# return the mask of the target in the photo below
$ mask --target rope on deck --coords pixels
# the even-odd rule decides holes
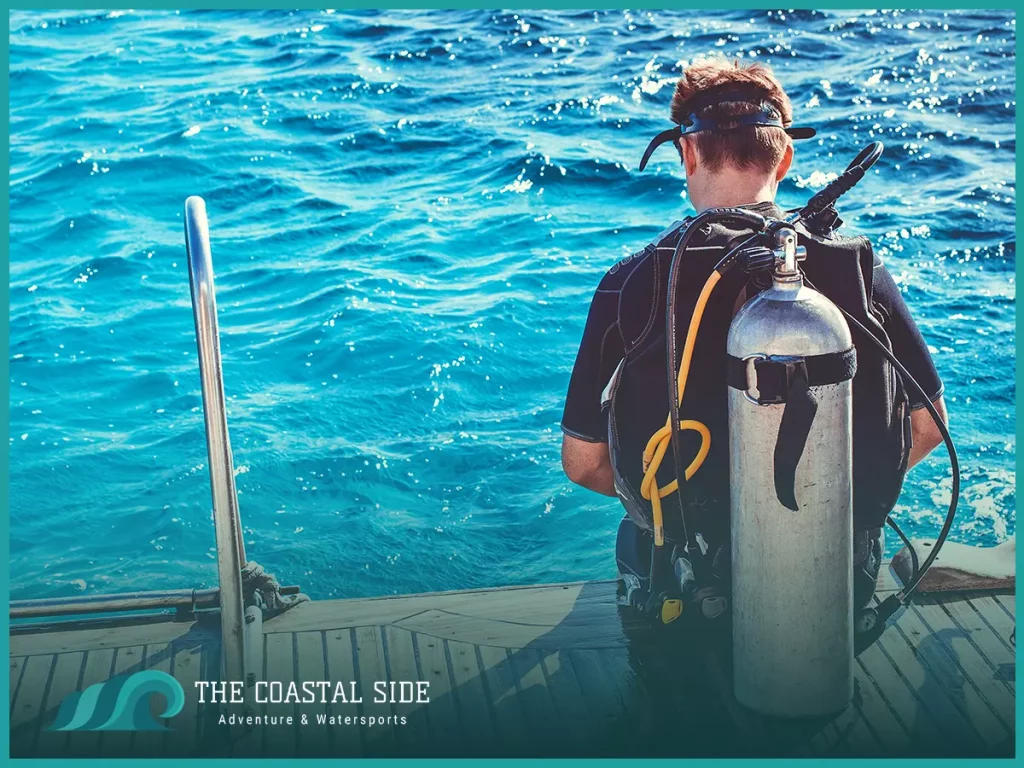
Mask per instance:
[[[261,607],[268,617],[279,614],[300,603],[309,601],[309,597],[294,588],[283,588],[274,575],[268,572],[259,564],[255,561],[250,560],[242,569],[242,584],[244,600],[247,605],[254,602]],[[290,591],[295,590],[290,594],[286,594],[285,590]]]

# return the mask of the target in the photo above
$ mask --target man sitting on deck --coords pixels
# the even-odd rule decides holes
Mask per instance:
[[[619,572],[644,581],[649,575],[652,538],[650,505],[639,511],[626,502],[639,498],[642,445],[664,423],[666,408],[665,335],[650,331],[661,324],[668,277],[655,265],[661,251],[673,248],[683,221],[672,227],[646,248],[614,265],[601,280],[592,302],[569,385],[563,418],[562,464],[570,481],[602,494],[621,497],[629,513],[619,525],[616,553]],[[794,152],[792,139],[813,136],[812,129],[791,129],[793,105],[771,70],[760,63],[745,67],[719,57],[697,62],[685,70],[677,84],[671,106],[672,122],[692,128],[673,139],[686,174],[688,197],[697,212],[719,207],[739,207],[779,219],[785,215],[774,203],[778,187],[790,168]],[[710,551],[728,551],[728,458],[724,371],[708,372],[706,362],[687,392],[687,406],[712,428],[711,451],[696,479],[686,483],[686,504],[709,519],[701,529],[714,534]],[[943,388],[926,345],[891,276],[875,256],[871,289],[872,307],[899,360],[917,380],[944,420]],[[883,506],[880,522],[894,503],[905,469],[915,465],[943,440],[923,401],[897,384],[877,393],[895,422],[906,417],[902,410],[909,399],[911,444],[897,436],[904,466],[893,467],[895,494]],[[623,465],[614,468],[604,391],[623,360],[650,369],[649,388],[630,387],[627,395],[637,401],[633,413],[650,413],[650,418],[617,419],[615,436]],[[866,606],[873,595],[883,552],[882,522],[858,527],[855,513],[854,554],[854,607]],[[716,344],[723,350],[730,314],[715,316],[706,314],[707,338],[698,337],[695,360]],[[664,498],[666,536],[672,538],[672,520],[681,516],[679,493]],[[623,330],[628,325],[644,328],[642,344]],[[702,246],[722,246],[726,242],[709,231]],[[733,315],[751,294],[744,287],[731,310]],[[875,448],[854,442],[854,455],[872,452]],[[874,493],[863,484],[855,484],[854,497]],[[694,130],[694,119],[714,127]],[[698,287],[708,275],[691,275]],[[680,318],[677,325],[685,329],[689,318]]]

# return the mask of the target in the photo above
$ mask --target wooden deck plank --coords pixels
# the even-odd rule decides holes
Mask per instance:
[[[359,691],[364,703],[360,704],[362,716],[380,719],[380,724],[362,726],[360,729],[366,754],[374,756],[392,756],[398,751],[394,725],[387,718],[394,717],[390,703],[378,703],[374,701],[374,682],[387,680],[387,674],[382,634],[379,626],[356,627],[355,636],[356,659],[358,666]]]
[[[405,724],[396,729],[399,752],[404,756],[432,756],[436,754],[431,739],[428,717],[430,705],[414,702],[396,703],[394,707],[396,716],[405,718]],[[419,668],[412,633],[405,629],[389,626],[383,629],[391,680],[415,682],[425,680]]]
[[[944,737],[944,742],[951,753],[964,754],[979,754],[985,751],[980,736],[970,723],[951,702],[950,697],[928,670],[918,662],[915,649],[902,635],[894,625],[890,625],[876,643],[889,662],[894,674],[905,684],[918,704],[916,716],[921,719],[927,711]],[[900,709],[901,715],[912,720],[916,714]]]
[[[198,717],[199,707],[195,683],[201,679],[199,673],[201,650],[180,638],[172,647],[173,653],[171,673],[182,686],[185,692],[185,700],[182,710],[172,721],[174,736],[165,741],[163,756],[183,756],[192,755],[197,747],[199,727]]]
[[[42,727],[43,708],[47,691],[53,672],[57,657],[53,654],[44,654],[37,656],[31,656],[26,660],[18,695],[11,713],[10,727],[12,747],[11,754],[18,756],[31,756],[35,750],[40,728]]]
[[[736,736],[729,744],[729,755],[749,757],[767,754],[783,754],[789,751],[807,756],[813,754],[808,743],[793,745],[791,735],[783,729],[766,727],[764,720],[738,703],[733,695],[732,674],[728,666],[731,662],[727,655],[714,649],[706,649],[701,655],[710,685],[728,715],[730,725]]]
[[[971,642],[985,660],[992,672],[990,679],[1005,686],[1016,704],[1016,683],[1015,679],[1016,663],[1012,644],[1007,640],[1002,639],[973,607],[967,601],[961,600],[941,602],[943,609],[957,628],[966,633]]]
[[[865,650],[857,657],[855,675],[860,693],[864,701],[863,709],[882,745],[881,754],[894,757],[911,756],[930,756],[943,754],[941,734],[928,712],[923,709],[911,690],[899,677],[878,645],[874,644]]]
[[[985,650],[987,656],[997,663],[997,677],[1005,683],[1015,696],[1015,648],[1011,639],[1015,630],[1015,623],[992,597],[982,599],[974,595],[970,600],[945,603],[944,608],[954,616],[975,627],[975,619],[982,621],[976,636],[979,646]]]
[[[100,752],[104,757],[115,758],[131,757],[132,747],[136,733],[125,731],[107,731],[100,734]],[[136,645],[125,647],[118,647],[115,651],[113,676],[132,673],[143,669],[145,657],[145,645]]]
[[[598,749],[610,755],[621,754],[621,748],[629,743],[629,724],[624,704],[613,682],[604,670],[604,665],[598,649],[577,649],[566,652],[574,670],[594,731],[598,735],[594,742]]]
[[[602,649],[599,654],[605,674],[610,678],[612,685],[623,704],[633,737],[641,742],[657,738],[657,714],[650,696],[641,677],[631,663],[630,657],[626,652],[615,649]]]
[[[628,642],[620,623],[596,622],[595,618],[608,618],[608,606],[615,603],[615,582],[473,591],[458,593],[350,600],[315,601],[298,605],[265,623],[265,633],[382,625],[394,625],[443,637],[481,644],[498,644],[487,634],[497,621],[506,633],[521,631],[524,638],[506,637],[510,647],[518,647],[530,643],[535,647],[538,638],[552,647],[569,647],[566,643],[579,644],[583,647],[623,646]],[[458,628],[465,635],[456,637],[445,633],[445,626]],[[551,637],[546,631],[557,627],[559,631]]]
[[[15,656],[29,656],[47,653],[56,654],[66,652],[97,650],[107,648],[120,648],[172,642],[192,631],[196,623],[169,620],[157,622],[132,622],[129,617],[124,625],[113,628],[109,626],[77,628],[70,628],[65,631],[47,631],[31,633],[18,628],[10,632],[10,655]]]
[[[718,642],[713,638],[710,643],[697,643],[699,638],[688,635],[683,645],[675,641],[654,646],[644,652],[633,654],[634,667],[657,704],[655,708],[660,729],[678,734],[678,738],[687,740],[687,757],[734,754],[736,734],[731,716],[712,687],[712,681],[707,674],[695,675],[691,663]],[[677,745],[663,741],[652,752],[651,756],[662,757],[678,756],[680,751]],[[631,740],[617,747],[620,754],[628,756]],[[729,744],[733,749],[726,753],[720,748]],[[716,653],[719,665],[723,662],[722,653]],[[717,745],[718,749],[711,749],[710,745]]]
[[[522,701],[519,696],[516,684],[516,676],[507,649],[488,646],[478,646],[477,651],[479,660],[484,673],[484,682],[494,722],[497,727],[501,755],[512,757],[521,757],[536,751],[532,739],[532,734],[527,723]]]
[[[331,754],[330,734],[331,726],[319,723],[318,717],[326,718],[328,714],[328,703],[318,701],[312,704],[302,703],[298,706],[300,719],[297,729],[298,737],[297,755],[302,758],[317,757],[325,757]],[[295,633],[296,681],[300,684],[307,681],[328,681],[326,666],[325,639],[323,631]],[[301,715],[307,716],[308,725],[301,725]]]
[[[358,724],[344,724],[346,718],[354,718],[357,723],[360,712],[358,704],[354,702],[349,690],[346,688],[346,700],[331,703],[331,716],[341,719],[341,723],[332,727],[331,737],[332,756],[361,757],[364,753]],[[357,680],[355,664],[354,631],[349,629],[327,631],[325,635],[327,650],[327,672],[329,680],[347,682]]]
[[[298,712],[296,703],[270,703],[270,683],[280,683],[287,687],[288,683],[295,680],[295,661],[293,645],[293,636],[289,633],[265,635],[264,651],[266,667],[267,701],[263,706],[263,715],[269,718],[279,718],[277,725],[268,720],[262,727],[263,737],[263,755],[269,757],[293,757],[296,753]],[[290,726],[284,721],[290,717],[294,720]]]
[[[526,720],[534,744],[542,753],[554,756],[563,756],[567,751],[561,735],[562,730],[547,683],[542,665],[540,652],[534,649],[524,648],[520,649],[508,649],[511,665],[515,678],[515,686],[526,716]]]
[[[136,733],[133,740],[132,749],[133,755],[137,757],[159,757],[163,755],[167,732],[153,731]],[[143,664],[145,669],[153,669],[171,674],[172,668],[173,652],[172,645],[167,643],[144,646],[144,659]],[[169,719],[160,720],[159,717],[163,712],[166,703],[162,697],[150,697],[149,706],[155,721],[163,723],[167,727],[171,726]],[[186,697],[194,696],[194,691],[188,691]]]
[[[1015,594],[1007,594],[997,594],[992,596],[992,599],[996,601],[1010,617],[1010,618],[1015,620]]]
[[[1016,649],[1011,639],[1015,629],[1015,620],[1000,604],[993,596],[982,596],[972,595],[966,602],[975,610],[986,624],[991,627],[994,635],[1012,651]]]
[[[857,659],[855,703],[835,719],[810,722],[769,722],[745,711],[732,699],[728,675],[717,675],[675,635],[670,643],[617,603],[613,582],[331,602],[308,610],[305,603],[265,623],[266,662],[284,682],[309,679],[357,680],[364,703],[332,705],[327,711],[341,716],[407,717],[406,726],[268,727],[259,739],[284,737],[293,746],[266,754],[447,756],[724,755],[927,756],[1011,754],[1015,712],[1014,649],[1008,638],[1016,621],[1012,595],[944,594],[899,613],[880,640]],[[128,650],[144,643],[146,665],[168,646],[164,662],[191,695],[195,680],[219,677],[216,626],[166,621],[130,626],[122,638],[108,627],[12,635],[12,645],[40,652],[12,659],[11,714],[21,705],[32,656],[47,658],[63,653],[47,676],[34,725],[51,720],[77,652],[82,686],[111,677],[111,661],[130,662]],[[175,736],[166,740],[167,753],[214,755],[226,728],[209,726],[216,708],[195,706],[195,696],[186,695],[186,711],[174,719]],[[374,681],[431,679],[429,706],[375,704]],[[65,734],[69,754],[96,757],[96,733]],[[154,734],[126,735],[139,755]],[[280,704],[293,715],[314,716],[310,705]],[[103,733],[102,754],[114,749],[122,734]],[[182,730],[179,723],[190,719],[198,725]]]
[[[495,755],[496,735],[483,683],[483,675],[474,645],[452,640],[447,642],[453,687],[457,692],[457,703],[464,734],[467,738],[466,753],[471,756]]]
[[[546,650],[541,652],[541,663],[550,693],[563,730],[563,737],[570,754],[583,755],[593,754],[593,745],[594,741],[592,725],[588,717],[583,693],[566,650]]]
[[[865,689],[855,684],[855,694],[852,703],[833,722],[836,730],[837,746],[842,750],[842,754],[849,756],[877,756],[882,750],[882,744],[865,712]]]
[[[912,603],[910,608],[903,610],[894,624],[883,636],[890,633],[894,642],[899,638],[912,650],[912,657],[900,669],[905,672],[909,668],[916,667],[922,670],[924,678],[921,689],[922,696],[949,702],[960,715],[958,719],[949,718],[955,723],[962,719],[969,723],[969,729],[980,737],[987,750],[996,750],[1004,744],[1007,734],[1005,727],[996,719],[956,660],[955,655],[948,651],[940,638],[934,637],[922,622]],[[944,717],[943,728],[949,721]]]
[[[446,756],[465,756],[468,752],[467,734],[461,725],[457,701],[449,669],[446,643],[443,639],[430,635],[415,633],[414,640],[418,652],[423,680],[429,682],[430,703],[428,713],[432,742],[437,753]]]
[[[198,705],[199,742],[206,753],[220,757],[228,754],[228,746],[225,742],[225,726],[219,724],[218,720],[221,715],[230,713],[225,705],[208,703]],[[206,681],[223,681],[223,674],[221,645],[219,631],[211,635],[207,634],[200,647],[199,679]],[[232,731],[232,735],[236,735],[237,729]],[[254,728],[253,733],[259,732]]]
[[[973,689],[990,714],[980,711],[977,717],[989,720],[993,715],[1003,725],[1008,737],[1012,732],[1015,714],[1015,702],[1013,694],[995,676],[996,668],[981,653],[967,631],[953,621],[941,603],[927,604],[913,605],[915,612],[933,638],[938,639],[965,678],[965,685]]]
[[[33,757],[62,757],[67,745],[68,733],[44,730],[53,723],[57,715],[62,701],[69,695],[77,690],[84,662],[84,652],[73,652],[56,655],[52,673],[44,698],[38,722],[39,732],[35,735],[36,745],[33,751]]]
[[[21,680],[22,672],[24,668],[27,656],[14,656],[12,655],[10,659],[9,673],[10,693],[10,706],[9,715],[13,710],[15,701]]]
[[[85,665],[80,690],[84,690],[96,683],[104,681],[110,678],[114,672],[115,648],[101,648],[85,651]],[[96,732],[76,731],[68,734],[66,753],[70,756],[95,758],[99,755],[100,743],[100,734]]]
[[[17,751],[12,747],[12,754],[28,756],[32,754],[40,726],[40,720],[47,687],[56,661],[56,656],[51,653],[29,657],[26,661],[18,696],[11,714],[10,726],[12,743],[17,742]]]

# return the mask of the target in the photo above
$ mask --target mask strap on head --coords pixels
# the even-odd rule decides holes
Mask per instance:
[[[670,142],[674,142],[681,138],[683,132],[679,125],[675,127],[661,132],[650,142],[643,155],[639,165],[639,170],[643,171],[654,151],[663,144]]]
[[[696,96],[687,105],[687,114],[682,125],[662,132],[655,136],[646,149],[639,165],[639,170],[643,171],[655,150],[663,144],[676,141],[683,136],[705,131],[724,133],[747,127],[780,127],[793,139],[812,138],[816,133],[815,129],[807,127],[785,127],[777,110],[764,100],[764,91],[748,87],[724,86]],[[725,117],[717,119],[697,117],[697,113],[708,107],[728,102],[745,102],[759,104],[761,109],[752,114]]]

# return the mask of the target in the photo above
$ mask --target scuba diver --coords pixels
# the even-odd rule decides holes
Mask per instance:
[[[601,280],[594,295],[569,384],[562,422],[562,466],[571,482],[622,501],[627,513],[618,527],[615,559],[628,594],[657,595],[655,557],[682,544],[691,555],[695,529],[702,560],[728,594],[729,562],[730,458],[727,394],[735,379],[726,350],[730,322],[746,301],[772,284],[753,268],[724,273],[714,294],[700,290],[727,252],[750,235],[751,227],[716,219],[689,229],[694,216],[670,226],[646,247],[613,265]],[[801,252],[807,252],[799,271],[850,318],[855,357],[847,378],[852,378],[852,435],[853,601],[856,611],[870,604],[884,551],[883,527],[899,495],[905,473],[943,442],[947,418],[942,385],[926,344],[895,283],[865,237],[843,237],[834,232],[842,223],[830,203],[796,223]],[[812,138],[815,129],[794,127],[791,101],[770,69],[757,63],[747,66],[719,57],[697,61],[683,72],[670,105],[673,127],[655,137],[641,161],[641,171],[658,145],[672,143],[687,175],[686,192],[698,216],[716,210],[747,212],[771,221],[787,216],[773,200],[794,159],[793,140]],[[679,358],[674,354],[695,314],[701,329],[692,344],[685,400],[679,407],[687,422],[666,420]],[[653,451],[654,437],[695,419],[709,436],[675,429],[670,447]],[[670,580],[681,584],[687,577],[677,560],[666,567]],[[679,614],[664,611],[664,598],[654,610],[666,624]],[[881,151],[881,145],[873,157],[832,201],[859,179]],[[688,470],[682,471],[692,456],[700,456]],[[645,611],[642,598],[629,603]]]

